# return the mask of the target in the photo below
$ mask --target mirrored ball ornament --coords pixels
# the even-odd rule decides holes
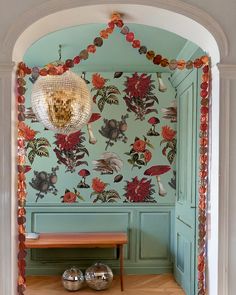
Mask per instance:
[[[95,264],[88,268],[85,273],[85,279],[88,286],[93,289],[98,290],[104,290],[109,288],[110,287],[113,280],[113,274],[111,269],[106,265],[102,263],[95,263]]]
[[[76,291],[82,288],[84,280],[84,277],[82,271],[75,267],[71,267],[70,269],[65,270],[62,276],[62,284],[65,289],[69,291]]]
[[[32,108],[39,122],[40,122],[48,129],[63,134],[67,134],[75,132],[81,129],[85,125],[86,125],[90,118],[92,110],[92,101],[90,92],[84,80],[80,76],[70,71],[68,71],[61,75],[55,75],[39,76],[32,89],[31,100]]]

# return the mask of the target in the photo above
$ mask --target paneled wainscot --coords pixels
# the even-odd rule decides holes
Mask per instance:
[[[125,248],[125,274],[131,274],[158,273],[171,272],[172,268],[173,242],[173,232],[174,210],[172,206],[119,206],[79,206],[65,207],[61,205],[55,206],[50,206],[27,206],[27,221],[28,231],[35,232],[92,232],[107,231],[109,223],[109,231],[123,231],[128,233],[128,244]],[[27,273],[38,275],[53,274],[61,274],[66,267],[74,265],[84,269],[96,261],[101,261],[107,263],[117,274],[119,267],[119,261],[115,249],[83,249],[35,249],[29,250],[27,265]]]

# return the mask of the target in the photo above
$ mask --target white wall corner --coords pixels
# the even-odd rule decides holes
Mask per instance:
[[[15,65],[15,63],[11,61],[10,62],[6,62],[6,61],[4,62],[0,62],[0,77],[9,76],[10,74],[10,77],[12,73]]]
[[[236,64],[222,64],[220,63],[217,65],[219,70],[221,80],[222,79],[230,79],[228,80],[236,79]]]
[[[16,169],[15,152],[13,160],[12,151],[13,146],[12,141],[12,120],[17,121],[13,118],[12,97],[12,87],[16,84],[12,82],[13,69],[14,63],[0,63],[0,209],[1,207],[0,221],[0,294],[5,295],[16,295],[16,274],[17,270],[16,239],[16,199],[12,173],[12,169]],[[14,216],[11,212],[15,212]]]
[[[236,65],[232,64],[218,64],[220,80],[220,99],[219,104],[220,108],[219,137],[219,204],[219,222],[218,220],[219,228],[219,240],[218,244],[219,248],[218,265],[218,295],[229,294],[229,263],[230,265],[229,250],[230,243],[229,220],[230,188],[230,157],[229,159],[230,151],[230,140],[232,140],[232,136],[230,133],[230,124],[232,120],[231,113],[231,100],[234,99],[235,93],[232,92],[230,87],[231,81],[236,79]]]

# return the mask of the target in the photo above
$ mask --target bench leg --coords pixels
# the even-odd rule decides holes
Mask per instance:
[[[123,262],[124,258],[123,249],[123,245],[119,245],[119,250],[120,266],[120,281],[121,291],[125,290],[124,289],[123,283],[124,267]]]

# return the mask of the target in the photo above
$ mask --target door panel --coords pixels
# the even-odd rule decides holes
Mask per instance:
[[[195,234],[196,228],[195,224],[196,214],[196,186],[195,182],[196,172],[196,149],[197,127],[196,121],[197,101],[197,71],[193,70],[180,84],[177,88],[178,111],[177,144],[177,192],[175,218],[175,266],[174,268],[176,279],[185,291],[187,295],[194,295],[195,290]]]

